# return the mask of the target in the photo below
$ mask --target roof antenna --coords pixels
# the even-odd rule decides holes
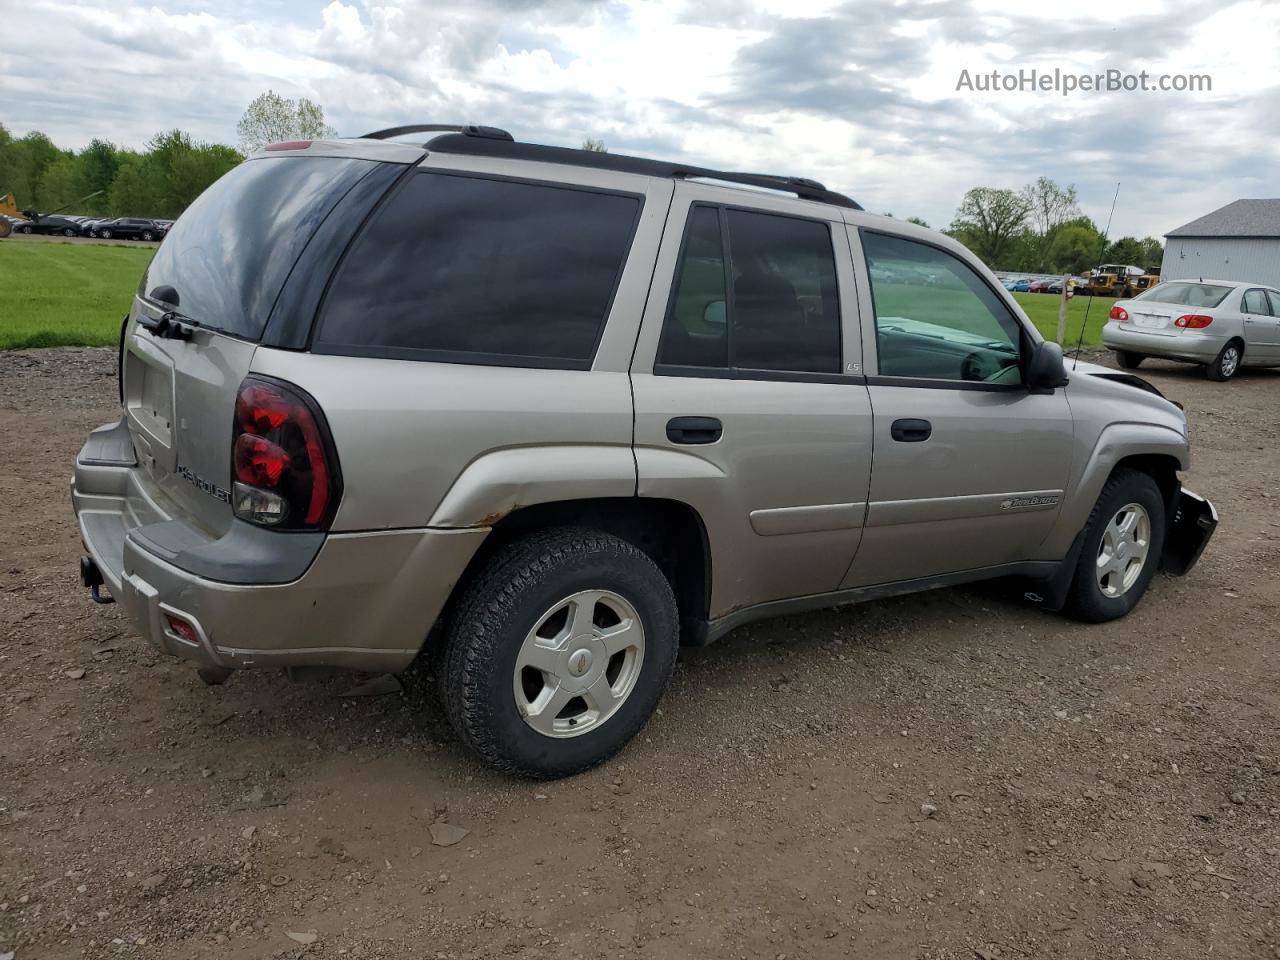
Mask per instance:
[[[1095,277],[1100,272],[1106,252],[1108,238],[1120,187],[1120,182],[1117,182],[1113,203],[1103,235],[1103,243],[1099,263],[1094,273]],[[1081,351],[1089,313],[1095,297],[1091,295],[1086,310],[1074,356],[1072,370],[1075,371],[1078,366],[1079,356]]]

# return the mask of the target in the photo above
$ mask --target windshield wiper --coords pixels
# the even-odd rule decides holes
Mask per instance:
[[[161,315],[157,320],[152,321],[139,317],[137,324],[145,329],[150,333],[158,337],[181,340],[190,340],[194,329],[200,326],[200,322],[175,310],[170,310]]]
[[[193,329],[201,326],[198,321],[179,312],[176,308],[180,302],[178,293],[172,286],[162,285],[154,288],[148,296],[150,300],[171,307],[156,320],[152,321],[142,317],[138,318],[138,324],[155,336],[181,340],[191,340]]]

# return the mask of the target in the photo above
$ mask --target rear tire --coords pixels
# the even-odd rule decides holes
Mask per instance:
[[[1221,382],[1228,380],[1237,373],[1243,359],[1243,350],[1239,341],[1232,340],[1225,345],[1214,360],[1205,369],[1206,376],[1211,380]]]
[[[1146,356],[1131,351],[1123,350],[1115,350],[1118,365],[1123,369],[1130,370],[1138,369]]]
[[[671,584],[649,557],[632,544],[602,532],[578,528],[561,528],[540,532],[497,551],[467,585],[448,626],[439,679],[444,710],[462,742],[489,764],[514,775],[543,779],[569,776],[597,765],[621,749],[649,719],[672,674],[677,653],[679,621]]]
[[[1062,612],[1085,622],[1103,622],[1125,616],[1138,604],[1159,566],[1165,538],[1165,506],[1161,489],[1150,475],[1127,469],[1120,469],[1108,480],[1089,518],[1075,574]],[[1121,533],[1128,517],[1134,518],[1133,535],[1127,538]]]

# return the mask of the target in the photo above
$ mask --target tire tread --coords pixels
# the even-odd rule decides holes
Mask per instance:
[[[561,527],[540,531],[505,547],[489,558],[466,586],[449,624],[439,678],[441,701],[450,722],[463,744],[485,761],[504,772],[526,777],[543,778],[580,772],[606,759],[604,755],[590,762],[552,773],[522,763],[503,749],[488,719],[482,690],[489,667],[496,659],[503,641],[501,633],[523,595],[558,568],[578,558],[611,556],[649,566],[667,588],[661,601],[668,606],[675,623],[675,598],[663,574],[642,550],[614,536],[588,528]],[[674,643],[667,663],[656,665],[663,671],[663,687],[674,668]],[[648,718],[643,715],[635,730]]]

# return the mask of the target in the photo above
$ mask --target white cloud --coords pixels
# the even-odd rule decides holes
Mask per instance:
[[[946,226],[964,190],[976,184],[1017,187],[1043,174],[1079,186],[1085,211],[1103,221],[1117,179],[1123,182],[1116,232],[1158,234],[1236,197],[1276,192],[1272,175],[1280,155],[1280,6],[1260,0],[1224,4],[1189,0],[1130,0],[1121,11],[1105,0],[1044,0],[1031,15],[1000,0],[837,2],[833,0],[680,0],[333,0],[322,7],[295,0],[161,0],[84,3],[71,0],[32,0],[6,8],[8,57],[0,61],[0,121],[16,133],[42,129],[61,145],[75,148],[98,136],[136,147],[162,128],[181,127],[203,139],[233,142],[236,121],[248,100],[266,88],[319,100],[338,129],[348,134],[405,122],[480,122],[507,127],[518,137],[568,145],[601,136],[615,152],[633,151],[693,162],[817,177],[877,209]],[[956,93],[959,70],[1094,70],[1109,67],[1213,74],[1212,94],[1152,94]]]

